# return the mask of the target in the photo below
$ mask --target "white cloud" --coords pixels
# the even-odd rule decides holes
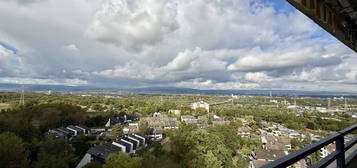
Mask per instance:
[[[180,87],[192,88],[199,89],[207,89],[226,90],[230,90],[251,89],[255,89],[260,87],[260,85],[256,83],[251,83],[231,82],[218,82],[210,80],[205,80],[200,78],[196,78],[191,80],[183,81],[176,83],[175,86]]]
[[[87,31],[88,35],[93,38],[102,41],[115,43],[120,46],[135,47],[135,48],[140,47],[140,45],[156,43],[162,39],[163,34],[172,32],[177,29],[177,24],[175,19],[176,15],[176,1],[160,0],[161,1],[152,0],[136,0],[132,1],[122,0],[111,0],[104,3],[101,9],[97,12],[93,21]]]
[[[79,50],[75,44],[70,44],[63,47],[65,50],[76,52],[79,51]]]
[[[226,69],[227,61],[226,63],[225,59],[232,57],[234,53],[236,53],[240,51],[230,50],[221,50],[203,51],[201,48],[197,47],[193,50],[186,50],[182,52],[178,53],[178,55],[171,61],[165,66],[161,68],[169,71],[191,71],[206,72],[224,70]]]
[[[249,72],[245,74],[245,78],[246,80],[258,83],[269,81],[272,81],[272,78],[266,75],[265,73],[261,72]]]
[[[323,46],[317,45],[309,45],[311,43],[309,42],[304,43],[308,45],[310,46],[296,46],[296,44],[292,44],[287,48],[278,48],[271,51],[267,50],[263,51],[258,47],[254,48],[236,61],[234,64],[229,65],[228,69],[232,71],[243,71],[247,72],[266,71],[270,71],[280,69],[301,67],[310,66],[322,66],[335,65],[341,63],[341,55],[336,55],[332,52],[328,52]]]
[[[7,2],[5,1],[10,2],[15,2],[16,3],[25,5],[38,2],[43,2],[47,0],[3,0],[3,1]]]
[[[9,75],[11,75],[12,76],[17,74],[20,73],[22,64],[21,59],[21,58],[16,55],[14,51],[11,50],[6,48],[0,44],[0,76]]]
[[[77,79],[59,79],[61,80],[47,79],[29,78],[25,78],[7,77],[3,77],[5,78],[0,78],[0,83],[20,84],[28,84],[47,85],[59,85],[76,86],[87,85],[88,83],[88,81]]]
[[[140,79],[153,79],[155,78],[155,74],[153,74],[152,69],[151,67],[144,65],[135,63],[131,63],[129,62],[122,66],[118,65],[113,68],[114,69],[109,69],[97,72],[93,72],[94,75],[102,76],[110,78],[121,78]]]
[[[105,87],[109,85],[130,87],[164,85],[214,89],[268,88],[287,89],[296,88],[330,90],[357,90],[356,85],[356,55],[323,31],[305,16],[295,10],[283,10],[275,8],[264,0],[118,0],[100,1],[78,0],[74,1],[68,0],[39,0],[24,5],[23,0],[11,1],[0,1],[0,19],[4,24],[0,25],[1,42],[10,43],[18,49],[16,54],[4,47],[0,48],[0,79],[10,78],[41,79],[48,83],[80,83]],[[78,79],[79,81],[67,81],[71,79]]]

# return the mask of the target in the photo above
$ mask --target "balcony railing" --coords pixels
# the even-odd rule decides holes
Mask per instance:
[[[325,146],[331,143],[336,142],[336,150],[332,153],[326,157],[321,159],[318,163],[311,166],[318,168],[325,167],[332,163],[332,162],[336,161],[337,165],[337,168],[356,168],[357,166],[355,159],[357,159],[357,150],[353,151],[346,159],[345,154],[347,150],[354,146],[357,142],[357,137],[351,140],[345,144],[344,141],[344,137],[355,130],[357,130],[357,124],[347,128],[319,141],[308,146],[298,151],[292,153],[288,155],[263,166],[262,168],[278,168],[287,167],[305,158],[309,155],[319,150]]]

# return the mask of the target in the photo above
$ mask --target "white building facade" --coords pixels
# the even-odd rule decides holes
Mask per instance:
[[[196,102],[191,105],[191,107],[194,111],[195,110],[198,108],[205,108],[208,113],[209,111],[209,104],[203,101],[198,101],[200,102]]]

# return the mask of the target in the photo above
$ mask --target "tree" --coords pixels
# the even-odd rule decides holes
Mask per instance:
[[[147,135],[148,134],[148,130],[149,126],[148,127],[148,122],[144,121],[140,121],[139,124],[139,131],[141,135]]]
[[[207,153],[203,155],[203,161],[204,165],[201,165],[201,167],[218,168],[222,168],[222,162],[214,155],[212,151],[208,151]]]
[[[87,117],[87,118],[84,123],[84,125],[86,125],[88,127],[96,127],[105,125],[105,124],[107,120],[107,118],[100,115],[99,116],[91,117]]]
[[[173,136],[172,141],[173,153],[177,156],[177,160],[181,162],[187,167],[199,168],[208,167],[220,167],[224,165],[226,167],[232,167],[232,151],[228,148],[226,146],[223,139],[223,136],[217,135],[215,133],[211,133],[206,130],[197,128],[190,125],[182,125]]]
[[[150,152],[146,152],[141,155],[142,157],[142,162],[141,160],[142,166],[142,168],[180,168],[180,166],[169,158],[165,156],[161,158],[155,156]]]
[[[186,142],[187,137],[191,134],[191,132],[197,129],[197,125],[191,124],[181,124],[178,130],[173,130],[171,139],[172,145],[173,154],[175,155],[177,161],[179,161],[183,160],[185,156],[190,150],[192,146],[189,146],[188,142]]]
[[[232,159],[234,160],[233,166],[239,168],[245,168],[249,167],[249,159],[245,158],[244,158],[241,156],[236,156]]]
[[[28,152],[26,151],[25,144],[23,143],[21,138],[12,133],[6,132],[1,134],[0,135],[0,163],[1,167],[12,168],[17,168],[28,167]]]
[[[321,160],[321,159],[319,151],[318,151],[316,152],[315,152],[310,155],[312,163],[313,164],[315,164]]]
[[[235,120],[230,122],[230,126],[231,126],[235,129],[237,129],[243,126],[242,121],[240,120]]]
[[[96,111],[100,111],[104,109],[103,108],[101,104],[96,103],[92,105],[91,108]]]
[[[253,119],[255,118],[251,115],[248,115],[244,117],[247,122],[250,123],[254,121]]]
[[[75,155],[74,155],[71,147],[67,142],[57,139],[52,136],[48,136],[45,140],[41,142],[37,145],[38,147],[37,161],[34,162],[34,166],[32,167],[39,168],[47,167],[56,168],[64,168],[75,167]]]
[[[299,150],[302,146],[303,148],[303,143],[296,138],[295,138],[291,139],[291,141],[292,151],[296,151]]]
[[[92,135],[89,136],[81,135],[72,139],[70,143],[74,147],[76,155],[81,156],[85,154],[87,150],[91,147],[92,143],[92,142],[96,140],[96,136]]]
[[[195,112],[197,113],[195,114],[201,116],[207,114],[207,110],[206,109],[202,107],[198,107],[199,108],[196,108]]]
[[[285,124],[287,128],[295,130],[301,130],[302,128],[302,126],[298,123],[294,121],[291,121]]]
[[[118,123],[119,124],[114,125],[112,129],[111,136],[112,134],[112,139],[119,139],[124,135],[123,130],[123,129],[122,125]]]
[[[102,165],[100,163],[96,162],[91,162],[87,164],[82,168],[102,168]]]
[[[103,168],[139,168],[141,167],[141,163],[139,158],[137,157],[130,157],[127,153],[123,153],[119,152],[120,153],[115,153],[111,154],[107,157],[106,162],[103,166]]]
[[[230,149],[232,151],[234,151],[239,147],[240,137],[236,132],[236,128],[230,125],[214,125],[210,127],[209,127],[208,131],[213,134],[219,136],[223,141],[226,147]]]
[[[306,126],[306,128],[311,129],[315,129],[315,124],[312,122],[308,122]]]

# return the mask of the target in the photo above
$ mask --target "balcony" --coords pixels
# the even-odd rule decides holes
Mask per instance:
[[[331,163],[336,162],[336,167],[341,168],[357,168],[357,148],[352,148],[357,142],[357,137],[345,143],[345,136],[351,133],[357,129],[357,124],[356,124],[334,134],[329,136],[328,137],[310,145],[300,150],[283,157],[263,166],[262,168],[278,168],[287,167],[293,164],[315,152],[327,145],[335,142],[336,146],[336,150],[332,153],[326,157],[321,159],[318,163],[311,166],[314,168],[328,167]]]

